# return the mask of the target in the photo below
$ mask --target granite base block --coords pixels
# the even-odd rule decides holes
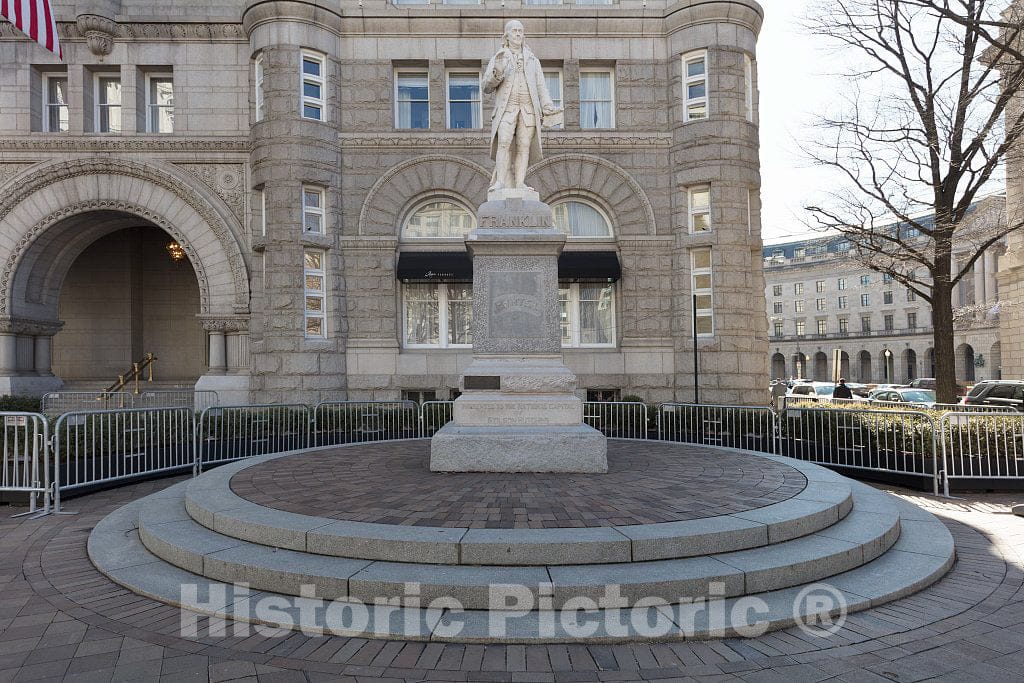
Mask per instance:
[[[604,473],[608,470],[606,437],[595,429],[586,425],[551,427],[467,427],[450,423],[437,432],[431,442],[430,470],[437,472],[550,472],[573,473]]]

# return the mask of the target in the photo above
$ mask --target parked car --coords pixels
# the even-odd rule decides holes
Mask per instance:
[[[984,380],[977,383],[964,399],[964,405],[980,406],[984,405],[1006,407],[1012,407],[1020,412],[1024,412],[1024,381],[1016,380]]]
[[[904,387],[896,388],[883,388],[877,389],[871,392],[868,397],[868,402],[880,402],[905,403],[930,407],[934,406],[936,402],[936,396],[934,390]]]
[[[936,388],[936,378],[918,378],[911,381],[908,385],[911,388],[915,388],[935,390]],[[965,396],[968,392],[968,388],[964,385],[957,382],[957,396]]]
[[[806,382],[806,383],[794,385],[786,396],[816,402],[819,400],[830,400],[836,384],[824,382]]]
[[[847,382],[847,387],[850,388],[855,398],[867,398],[870,392],[868,385],[860,383]]]

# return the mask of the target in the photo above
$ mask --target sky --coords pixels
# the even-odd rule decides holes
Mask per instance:
[[[806,11],[808,0],[760,0],[765,12],[765,19],[758,43],[758,80],[760,103],[762,234],[765,242],[777,242],[814,234],[807,225],[808,215],[802,208],[814,196],[822,181],[823,169],[811,166],[802,156],[796,140],[807,137],[806,131],[815,111],[821,111],[833,101],[842,81],[829,73],[839,70],[836,57],[818,37],[807,35],[797,23]]]

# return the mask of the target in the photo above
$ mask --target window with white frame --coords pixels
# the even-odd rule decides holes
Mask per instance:
[[[754,95],[753,72],[753,61],[749,55],[744,55],[745,100],[745,115],[747,121],[753,122],[754,118]]]
[[[475,216],[467,208],[450,200],[433,199],[419,205],[411,211],[403,226],[402,237],[415,239],[424,238],[462,239],[477,226]]]
[[[773,303],[773,312],[776,314],[782,314],[784,310],[784,305],[782,301],[778,301]]]
[[[472,343],[471,331],[472,325],[472,283],[411,283],[403,285],[403,312],[404,328],[403,333],[404,345],[408,348],[436,348],[469,347]]]
[[[784,324],[781,322],[773,322],[773,336],[778,337],[784,336],[783,335]]]
[[[847,334],[849,331],[849,318],[839,318],[838,322],[839,326],[839,334]]]
[[[261,54],[255,58],[254,65],[255,113],[255,120],[258,122],[263,120],[265,112],[264,77],[264,56]]]
[[[707,51],[701,51],[682,56],[683,66],[684,121],[702,120],[708,118],[708,92]]]
[[[395,76],[395,126],[399,129],[429,129],[429,82],[427,73],[418,71],[398,71]]]
[[[800,282],[801,283],[794,283],[793,288],[794,295],[802,295],[804,292],[804,283]]]
[[[122,103],[121,80],[119,76],[112,75],[96,74],[95,79],[95,92],[94,96],[95,108],[95,132],[102,133],[121,133],[121,107]]]
[[[782,285],[773,285],[773,296],[782,296],[783,290],[783,289]]]
[[[563,347],[607,347],[614,346],[616,342],[615,317],[615,285],[611,283],[561,283],[559,288],[561,337]]]
[[[304,253],[305,327],[305,338],[326,338],[327,334],[326,319],[326,285],[325,252],[322,250],[306,249]]]
[[[602,211],[592,204],[581,200],[574,199],[558,202],[552,206],[552,214],[555,227],[561,232],[569,237],[586,238],[592,238],[613,237],[612,228],[609,220]]]
[[[612,70],[606,69],[580,69],[580,126],[584,129],[607,129],[614,128],[614,79]]]
[[[43,89],[44,103],[42,115],[43,119],[43,131],[48,132],[65,132],[69,131],[68,79],[66,74],[43,74]]]
[[[797,336],[805,336],[806,332],[806,321],[795,321],[795,331]]]
[[[325,204],[324,199],[325,193],[322,188],[311,186],[302,186],[302,217],[303,231],[308,233],[325,234]]]
[[[481,128],[482,124],[481,93],[479,72],[454,72],[448,72],[447,83],[447,117],[449,129],[474,129]]]
[[[146,110],[147,132],[156,133],[173,133],[174,125],[174,95],[173,76],[169,74],[146,74]]]
[[[805,312],[805,301],[801,299],[794,301],[794,312],[799,313]]]
[[[827,333],[827,320],[816,320],[816,334],[820,336],[825,336]]]
[[[301,114],[302,118],[320,121],[326,120],[325,111],[326,98],[325,94],[326,84],[325,80],[326,60],[324,55],[312,52],[304,51],[301,54]]]
[[[563,82],[562,71],[558,69],[545,69],[543,72],[545,83],[553,103],[557,107],[563,107]],[[552,128],[560,131],[565,126],[559,125]]]
[[[711,227],[710,186],[706,185],[688,188],[688,201],[689,229],[690,233],[696,233],[708,231]]]
[[[696,336],[712,336],[714,332],[713,299],[713,277],[711,256],[712,252],[710,248],[691,250],[691,291],[694,296],[696,332]]]

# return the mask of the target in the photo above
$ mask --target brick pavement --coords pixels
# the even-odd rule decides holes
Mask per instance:
[[[978,496],[949,503],[914,494],[911,499],[944,518],[956,539],[959,556],[956,566],[942,581],[914,596],[850,616],[839,632],[817,638],[796,629],[773,632],[759,638],[680,643],[613,645],[488,646],[315,637],[294,633],[278,638],[223,635],[189,639],[178,637],[179,615],[176,609],[133,594],[111,583],[91,567],[84,550],[90,527],[116,507],[177,480],[135,485],[70,501],[66,507],[81,512],[77,516],[29,520],[0,518],[0,680],[139,681],[559,681],[718,680],[773,681],[1024,681],[1024,519],[1009,514],[1008,497]]]
[[[438,473],[429,472],[429,440],[361,445],[280,458],[245,469],[232,477],[231,488],[236,494],[264,506],[296,513],[354,521],[418,526],[472,528],[548,528],[612,526],[679,521],[725,515],[777,503],[797,495],[807,486],[804,476],[791,467],[757,456],[686,446],[643,443],[642,453],[635,443],[614,440],[608,442],[608,474]],[[301,467],[294,465],[297,457],[302,457]]]

